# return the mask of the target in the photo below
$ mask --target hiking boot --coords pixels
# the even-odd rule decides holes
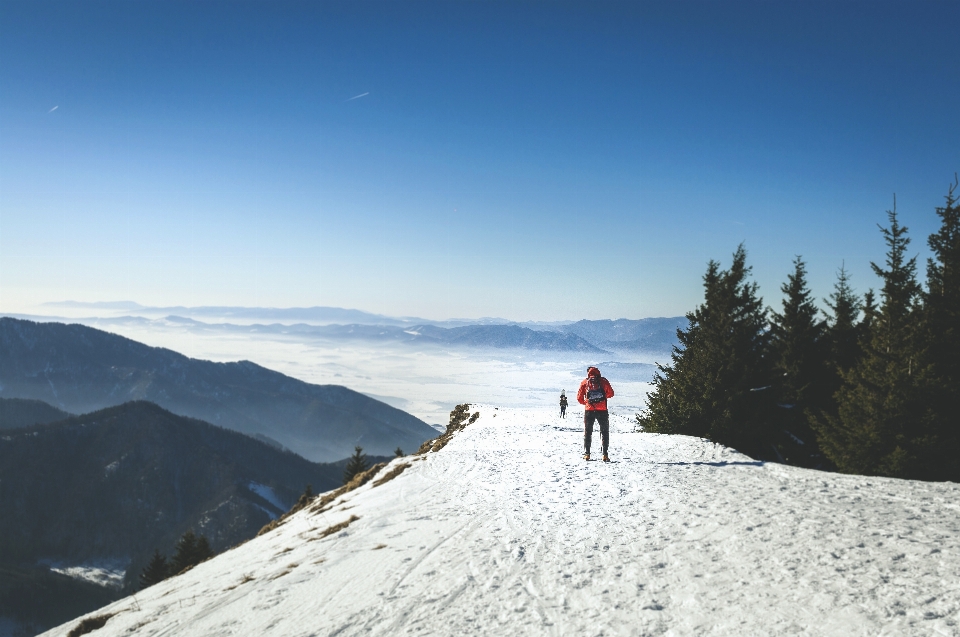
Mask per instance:
[[[585,459],[583,460],[589,461],[590,459],[590,453],[585,453],[583,457]]]
[[[605,462],[610,462],[610,459],[608,455],[607,454],[603,454],[602,461]]]

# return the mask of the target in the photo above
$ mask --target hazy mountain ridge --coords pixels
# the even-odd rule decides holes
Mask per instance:
[[[448,328],[425,325],[413,327],[409,331],[446,343],[474,347],[515,348],[558,351],[599,352],[604,351],[574,334],[563,334],[551,331],[538,331],[515,324],[509,325],[476,325]]]
[[[562,331],[577,335],[599,347],[614,350],[641,350],[668,353],[679,342],[676,335],[677,329],[686,329],[689,323],[685,317],[660,317],[635,320],[626,319],[608,320],[583,320],[558,328]]]
[[[39,399],[74,413],[84,413],[133,400],[149,400],[178,414],[197,418],[251,435],[261,433],[311,460],[332,461],[347,457],[358,443],[373,455],[390,455],[397,446],[407,450],[417,449],[422,441],[436,434],[429,425],[402,411],[339,385],[311,385],[249,362],[221,363],[192,359],[167,349],[151,347],[114,334],[76,324],[40,323],[0,317],[0,397]]]
[[[42,401],[16,398],[0,398],[0,429],[13,429],[30,426],[36,424],[44,424],[65,419],[73,415],[65,411],[56,408]]]
[[[122,315],[71,319],[92,326],[168,324],[195,330],[286,335],[313,338],[337,339],[387,340],[396,342],[478,348],[512,348],[547,351],[587,352],[636,351],[667,353],[677,344],[676,330],[687,326],[686,317],[542,322],[519,322],[498,318],[431,320],[416,318],[398,318],[339,308],[248,308],[188,307],[147,308],[139,306],[143,315]],[[51,307],[77,307],[87,309],[118,309],[137,310],[122,304],[72,304],[57,303]],[[71,320],[54,317],[14,315],[26,320]]]
[[[195,419],[178,416],[150,402],[136,401],[52,423],[6,431],[0,442],[0,496],[5,514],[0,521],[0,561],[9,563],[52,557],[73,560],[132,557],[139,550],[170,545],[190,525],[207,534],[215,549],[227,548],[287,509],[308,483],[321,490],[337,487],[340,481],[339,465],[312,463],[290,452],[280,451],[248,436]],[[270,486],[283,508],[247,488],[250,481]],[[229,524],[223,524],[223,507],[246,509],[242,515],[231,515]]]

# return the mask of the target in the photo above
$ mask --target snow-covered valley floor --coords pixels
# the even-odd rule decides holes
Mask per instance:
[[[438,452],[393,461],[411,466],[393,480],[374,487],[376,479],[340,498],[324,514],[303,510],[280,527],[180,575],[94,613],[116,613],[93,636],[354,635],[960,635],[960,485],[837,475],[756,462],[731,450],[693,438],[635,433],[629,418],[614,417],[610,464],[580,459],[581,425],[576,411],[561,421],[553,410],[478,408],[482,416]],[[75,620],[46,634],[63,636],[80,621]],[[356,516],[347,527],[323,537],[323,532]]]

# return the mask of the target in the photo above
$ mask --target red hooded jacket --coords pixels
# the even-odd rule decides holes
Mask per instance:
[[[605,397],[610,398],[614,397],[614,391],[608,380],[602,377],[598,368],[591,366],[588,370],[588,377],[581,382],[577,395],[577,399],[579,403],[585,406],[585,410],[589,411],[593,410],[600,411],[607,411],[607,405],[606,400],[591,404],[586,401],[586,394],[588,390],[589,377],[599,377],[605,392]]]

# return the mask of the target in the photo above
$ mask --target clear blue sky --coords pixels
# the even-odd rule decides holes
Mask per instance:
[[[949,182],[960,168],[960,2],[536,2],[5,2],[0,3],[0,311],[52,300],[132,300],[151,305],[337,306],[432,318],[498,316],[516,319],[616,318],[682,314],[701,300],[701,276],[710,257],[725,263],[743,240],[766,303],[776,306],[794,254],[805,256],[817,296],[829,294],[836,269],[845,261],[859,292],[877,284],[867,264],[884,256],[879,231],[894,194],[921,260]]]

